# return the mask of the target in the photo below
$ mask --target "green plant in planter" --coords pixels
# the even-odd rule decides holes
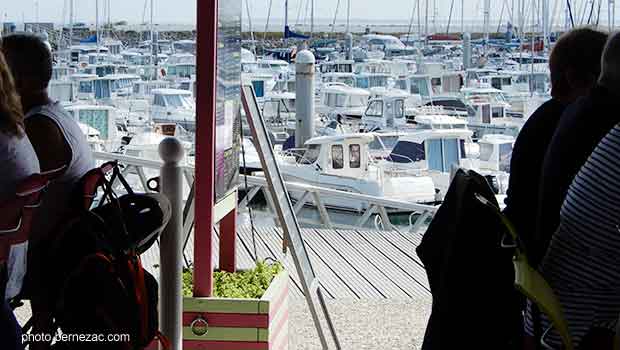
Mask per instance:
[[[261,298],[269,286],[274,277],[283,270],[283,266],[278,262],[271,264],[263,261],[259,261],[254,269],[232,273],[221,271],[214,272],[214,296],[222,298],[236,298],[257,299]],[[192,296],[193,282],[192,269],[186,269],[183,274],[183,291],[185,296]]]

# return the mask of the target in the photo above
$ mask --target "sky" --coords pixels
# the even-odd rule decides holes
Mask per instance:
[[[63,6],[70,0],[0,0],[0,21],[22,22],[22,17],[27,21],[35,21],[38,17],[41,22],[63,23]],[[427,0],[351,0],[352,19],[362,19],[407,22],[410,18],[413,7],[417,1],[421,1],[422,13],[425,14],[424,5]],[[186,24],[195,22],[196,10],[196,0],[154,0],[154,17],[156,23],[173,23]],[[114,21],[125,20],[132,24],[143,22],[145,0],[110,0],[111,16]],[[282,20],[284,16],[284,0],[247,0],[254,21],[260,22],[267,18],[270,1],[272,2],[271,20]],[[332,19],[338,2],[341,2],[338,18],[341,23],[345,21],[347,0],[315,0],[315,18]],[[482,20],[483,0],[454,0],[454,16],[460,20],[461,1],[465,1],[465,18]],[[74,0],[76,20],[87,23],[95,23],[95,0]],[[289,16],[292,23],[299,17],[303,20],[306,4],[311,0],[290,0]],[[491,13],[492,23],[499,20],[503,4],[510,6],[520,0],[491,0]],[[437,5],[438,19],[447,18],[452,0],[428,0],[432,15],[433,2]],[[574,8],[588,0],[573,0]],[[551,0],[551,11],[556,1],[564,4],[564,0]],[[602,17],[606,19],[606,5],[604,5]],[[102,10],[105,0],[99,0]],[[64,18],[68,18],[68,11],[64,11]],[[244,7],[244,16],[248,13]],[[557,13],[563,12],[558,8]],[[507,17],[507,10],[503,16]],[[147,11],[146,20],[149,16]]]

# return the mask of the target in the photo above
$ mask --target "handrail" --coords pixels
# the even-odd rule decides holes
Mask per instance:
[[[401,212],[409,212],[422,214],[416,222],[410,222],[410,231],[418,230],[424,222],[435,214],[437,207],[430,205],[348,192],[292,181],[286,181],[287,191],[301,193],[296,208],[298,213],[305,204],[309,204],[313,201],[320,214],[320,224],[329,227],[333,227],[333,221],[330,217],[330,213],[320,198],[327,197],[338,200],[343,200],[353,203],[360,203],[360,219],[353,225],[338,225],[344,228],[357,228],[362,227],[375,215],[382,215],[382,221],[388,220],[387,214],[388,208]],[[145,176],[144,169],[159,170],[164,163],[159,160],[153,160],[113,153],[95,152],[94,159],[101,161],[117,160],[126,167],[126,171],[134,169],[147,192],[146,184],[148,180]],[[247,176],[247,185],[246,193],[247,199],[240,200],[240,210],[245,211],[244,204],[249,202],[260,192],[267,193],[268,183],[264,177],[256,176]],[[179,165],[184,174],[186,183],[191,189],[194,179],[194,165],[183,163]],[[191,223],[184,223],[186,241],[193,226]],[[397,228],[389,222],[383,222],[383,227],[387,230],[393,230]],[[185,206],[192,207],[194,198],[190,196],[186,201]],[[301,219],[299,221],[316,226],[317,222]],[[193,216],[189,216],[188,220],[193,220]]]

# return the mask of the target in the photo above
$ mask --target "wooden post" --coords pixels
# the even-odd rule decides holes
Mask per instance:
[[[218,0],[199,0],[197,4],[197,78],[196,149],[196,204],[194,245],[194,297],[208,297],[212,295],[213,285],[212,237],[212,231],[214,223],[213,211],[214,201],[214,164],[216,96],[217,50],[217,34]]]
[[[236,272],[236,226],[237,208],[228,213],[220,222],[220,245],[219,264],[220,270],[228,272]]]

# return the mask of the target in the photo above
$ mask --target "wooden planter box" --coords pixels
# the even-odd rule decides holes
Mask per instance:
[[[196,298],[188,297],[184,298],[183,310],[183,350],[272,350],[288,349],[288,285],[289,279],[287,271],[282,271],[273,280],[265,294],[261,299]]]

